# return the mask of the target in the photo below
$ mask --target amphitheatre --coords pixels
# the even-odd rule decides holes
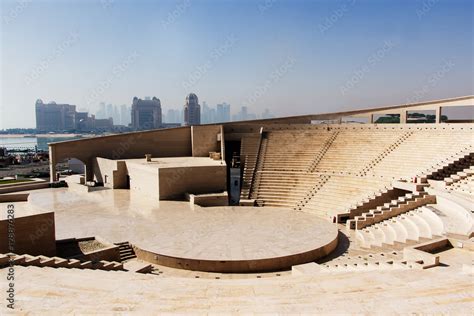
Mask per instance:
[[[473,111],[474,95],[440,100],[339,112],[182,127],[119,134],[49,144],[51,177],[50,182],[0,186],[1,225],[0,252],[1,277],[5,281],[12,266],[14,270],[15,311],[22,313],[117,313],[140,312],[237,313],[376,313],[471,314],[474,307],[474,194],[474,119],[470,118],[453,119],[448,113],[452,108]],[[57,170],[57,164],[74,157],[84,164],[84,173],[64,177]],[[7,220],[9,205],[14,207],[15,222]],[[12,227],[15,233],[13,249],[7,233]],[[7,298],[8,282],[2,282],[1,292]],[[424,121],[420,113],[430,113],[434,121]],[[0,311],[7,311],[3,303]]]

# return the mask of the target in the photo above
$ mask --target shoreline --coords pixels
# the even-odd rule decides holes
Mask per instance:
[[[59,133],[61,134],[0,134],[0,138],[29,138],[27,137],[34,138],[61,138],[80,137],[84,138],[97,136],[99,135],[91,134],[63,134]]]

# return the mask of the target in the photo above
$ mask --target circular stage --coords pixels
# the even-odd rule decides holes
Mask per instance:
[[[135,243],[137,255],[151,262],[175,268],[212,272],[247,272],[270,271],[285,269],[294,265],[314,261],[329,254],[337,245],[337,239],[338,231],[335,225],[310,214],[280,208],[230,207],[212,207],[189,211],[184,214],[179,212],[172,214],[160,213],[158,220],[161,229],[156,229],[153,239],[156,243],[142,242]]]
[[[127,241],[133,245],[139,258],[162,265],[176,268],[212,272],[251,272],[274,271],[289,268],[293,265],[314,261],[329,254],[337,245],[338,230],[335,225],[314,215],[289,209],[270,207],[196,207],[192,211],[188,202],[168,201],[152,201],[139,196],[131,195],[129,190],[105,190],[89,193],[76,192],[66,189],[42,190],[31,194],[28,204],[35,209],[55,212],[56,239],[77,238],[95,236],[112,243]]]

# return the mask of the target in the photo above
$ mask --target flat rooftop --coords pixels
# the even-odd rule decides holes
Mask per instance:
[[[208,157],[168,157],[166,158],[152,158],[151,162],[147,162],[145,158],[133,159],[120,159],[120,161],[126,161],[127,165],[128,163],[158,168],[169,168],[192,167],[197,167],[218,166],[225,165],[225,162],[218,160],[214,160]]]

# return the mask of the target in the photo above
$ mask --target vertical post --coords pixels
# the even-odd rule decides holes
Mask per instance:
[[[436,107],[436,123],[441,123],[442,108],[443,107],[440,106]]]
[[[190,126],[191,140],[191,156],[193,157],[195,156],[194,153],[195,146],[194,141],[194,126]]]
[[[85,165],[85,181],[87,182],[94,181],[94,175],[93,170],[92,159],[90,158],[84,161]]]
[[[221,161],[224,162],[225,162],[225,145],[224,130],[223,125],[220,125],[221,143]]]
[[[407,112],[406,110],[402,110],[400,114],[400,123],[402,124],[406,124],[407,122]]]
[[[56,155],[55,148],[55,147],[51,145],[49,145],[49,160],[50,178],[50,182],[52,183],[57,181],[56,176],[56,160],[55,153]]]
[[[372,124],[374,123],[374,114],[369,114],[369,123]]]

